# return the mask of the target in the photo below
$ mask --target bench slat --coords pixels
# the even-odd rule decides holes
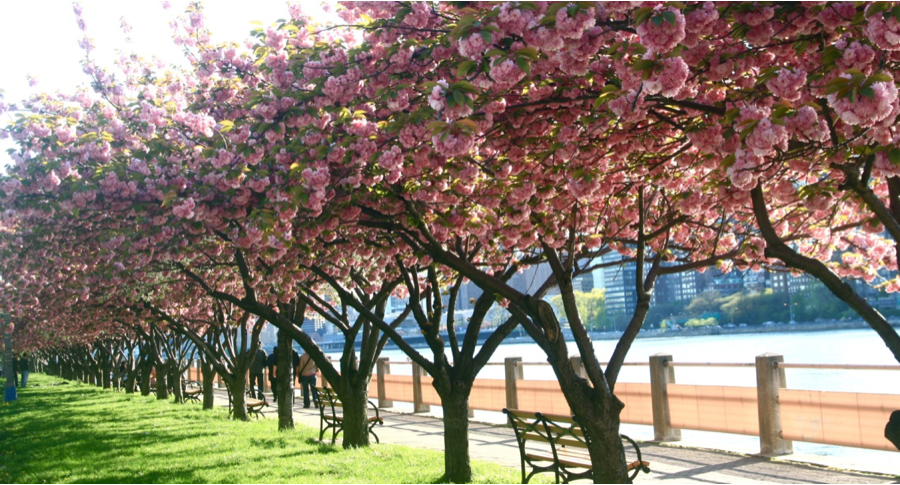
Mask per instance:
[[[510,425],[515,429],[520,448],[523,470],[523,479],[525,483],[535,473],[555,471],[566,482],[573,479],[589,478],[592,465],[588,452],[586,438],[582,429],[575,416],[570,416],[504,409],[504,413],[508,415]],[[649,472],[649,462],[638,459],[625,463],[630,479],[634,479],[639,471]],[[640,450],[630,438],[622,435],[622,440],[628,443],[625,447],[634,449],[640,459]],[[525,461],[532,463],[532,473],[525,475]],[[558,465],[545,467],[538,466],[533,462],[548,462]],[[567,467],[587,469],[585,472],[570,471]],[[544,449],[538,449],[538,444],[542,444]],[[526,448],[529,442],[533,442],[532,446]]]

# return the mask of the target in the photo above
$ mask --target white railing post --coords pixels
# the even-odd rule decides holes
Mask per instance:
[[[767,456],[783,455],[792,453],[792,442],[783,438],[781,422],[779,399],[779,389],[786,387],[786,382],[784,369],[778,367],[778,363],[784,362],[783,355],[767,353],[756,357],[759,424],[760,448],[760,455]]]
[[[423,375],[427,377],[427,374],[421,366],[413,361],[412,366],[413,390],[414,400],[413,404],[414,408],[414,413],[426,412],[430,412],[430,405],[423,403],[422,384],[421,379]]]
[[[509,409],[518,409],[517,380],[525,379],[523,369],[521,366],[522,357],[506,357],[504,361],[505,374],[506,406]]]
[[[654,437],[655,441],[681,441],[681,430],[672,427],[670,421],[670,414],[667,385],[675,383],[674,369],[666,364],[672,361],[672,355],[659,353],[650,357],[650,374]]]
[[[390,374],[390,365],[388,357],[379,357],[376,362],[377,382],[378,408],[389,408],[393,407],[393,401],[387,398],[386,391],[385,376]]]

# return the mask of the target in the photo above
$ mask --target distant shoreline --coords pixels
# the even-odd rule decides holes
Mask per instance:
[[[743,327],[726,328],[720,327],[700,327],[688,328],[678,331],[642,330],[636,338],[641,339],[687,337],[718,335],[795,332],[807,332],[841,330],[862,329],[870,329],[869,325],[859,319],[851,321],[834,321],[797,323],[793,325],[782,323],[771,326],[756,325]],[[624,332],[590,332],[591,340],[618,340]],[[533,343],[532,339],[526,335],[521,337],[508,337],[502,344],[512,344]],[[572,341],[572,335],[570,330],[564,328],[563,333],[568,341]],[[891,325],[896,328],[900,327],[900,320],[890,320]]]
[[[667,331],[651,329],[644,329],[638,334],[637,339],[669,338],[720,335],[743,334],[779,333],[790,332],[810,332],[840,330],[863,329],[871,328],[863,321],[857,320],[849,321],[832,321],[797,323],[792,325],[785,323],[780,323],[772,326],[750,325],[743,327],[726,328],[719,326],[696,327],[673,331]],[[533,339],[518,328],[503,341],[501,345],[534,343]],[[619,340],[624,332],[590,332],[591,340]],[[327,342],[318,343],[327,351],[335,351],[343,348],[343,341]],[[420,336],[409,343],[413,348],[428,348],[423,338]],[[484,329],[478,343],[482,345],[492,329]],[[567,341],[573,341],[572,331],[565,327],[563,333]],[[392,341],[388,341],[384,348],[394,350],[400,348]],[[900,320],[888,320],[894,328],[900,327]]]
[[[755,325],[742,327],[726,328],[719,326],[699,327],[687,328],[677,331],[643,330],[639,333],[637,338],[659,338],[739,334],[795,332],[823,331],[853,329],[867,329],[871,327],[863,321],[859,320],[833,321],[797,323],[793,324],[781,323],[770,326]],[[591,332],[591,338],[597,340],[618,340],[623,332]],[[900,326],[900,320],[889,321],[894,328]]]

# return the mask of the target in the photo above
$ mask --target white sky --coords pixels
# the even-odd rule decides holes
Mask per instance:
[[[13,103],[37,92],[73,92],[75,87],[90,82],[80,67],[85,55],[78,45],[83,33],[77,28],[71,0],[0,0],[0,86],[6,103]],[[91,55],[99,65],[112,67],[117,48],[128,53],[134,52],[145,58],[156,56],[170,63],[178,63],[183,59],[181,51],[171,40],[170,20],[182,13],[189,2],[182,0],[170,0],[172,8],[164,11],[159,0],[82,0],[82,7],[88,35],[94,39],[95,50]],[[207,27],[213,32],[213,42],[235,41],[240,42],[249,37],[252,20],[268,25],[279,19],[289,18],[286,0],[209,0],[204,3]],[[303,1],[305,10],[315,19],[325,23],[319,1]],[[11,162],[5,150],[12,146],[7,139],[0,142],[0,170]],[[122,17],[131,27],[131,44],[127,44],[120,26]],[[29,75],[37,78],[37,85],[30,88],[27,79]],[[0,125],[5,125],[9,119],[8,114],[0,118]]]

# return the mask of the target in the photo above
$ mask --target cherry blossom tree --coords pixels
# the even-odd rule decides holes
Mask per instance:
[[[710,3],[511,3],[470,5],[360,2],[343,4],[344,26],[318,27],[296,6],[289,7],[290,19],[255,31],[250,52],[237,45],[212,45],[197,6],[177,26],[176,37],[190,55],[191,67],[180,71],[124,58],[118,76],[87,61],[92,91],[32,98],[21,107],[30,112],[7,130],[20,147],[0,195],[13,211],[2,223],[20,230],[3,249],[36,248],[14,277],[20,295],[54,280],[61,295],[87,295],[100,278],[146,278],[149,268],[164,268],[189,279],[207,294],[296,332],[296,318],[285,318],[279,305],[302,298],[325,313],[345,314],[317,297],[315,280],[332,278],[355,298],[378,306],[402,279],[426,301],[439,285],[417,285],[430,272],[448,282],[462,276],[500,300],[548,354],[571,408],[584,421],[597,481],[625,481],[614,388],[617,369],[646,314],[655,277],[665,272],[702,267],[716,261],[725,270],[785,265],[817,276],[861,314],[900,360],[900,336],[838,277],[860,277],[894,292],[897,258],[882,230],[897,241],[894,124],[898,109],[894,57],[900,8],[891,3],[718,4]],[[570,295],[571,279],[584,254],[606,247],[651,268],[636,281],[640,304],[607,370],[601,369]],[[546,302],[505,285],[502,276],[520,254],[537,254],[552,267],[588,378],[583,380],[568,362],[568,347]],[[96,280],[54,275],[40,263],[73,246],[76,254],[65,263]],[[352,277],[353,264],[367,259],[381,268],[366,268],[367,281]],[[302,331],[292,334],[308,352],[316,346]],[[391,331],[370,318],[362,327]],[[486,250],[474,256],[465,245],[476,243]]]

